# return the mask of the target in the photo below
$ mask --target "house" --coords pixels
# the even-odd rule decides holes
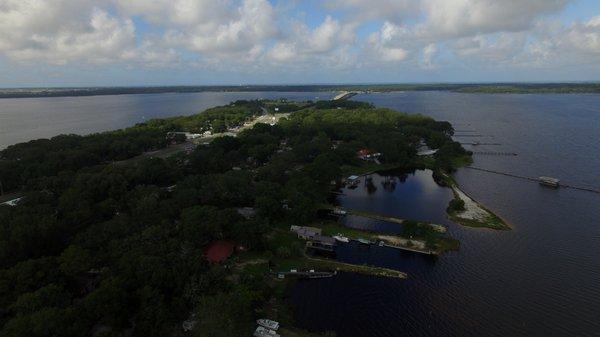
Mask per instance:
[[[366,160],[371,153],[371,151],[367,149],[362,149],[358,151],[357,151],[356,155],[358,159]]]
[[[312,238],[317,235],[321,235],[322,231],[320,228],[311,227],[305,226],[297,226],[291,225],[290,230],[298,235],[298,238],[305,239],[303,240],[308,240]]]
[[[336,244],[336,242],[334,238],[327,236],[323,236],[319,234],[310,238],[310,240],[306,243],[307,248],[311,248],[319,250],[329,251],[333,251]]]
[[[235,243],[230,241],[220,240],[212,243],[205,249],[204,254],[205,258],[211,263],[216,264],[223,263],[234,253]]]
[[[377,160],[381,155],[381,153],[375,152],[368,149],[362,149],[357,152],[356,157],[362,160]]]
[[[254,208],[250,207],[244,207],[240,208],[237,208],[236,210],[238,214],[239,214],[246,219],[250,219],[254,217],[256,215],[256,211]]]

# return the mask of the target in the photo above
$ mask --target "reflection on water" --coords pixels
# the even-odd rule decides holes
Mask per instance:
[[[431,170],[417,170],[413,172],[388,172],[384,174],[372,174],[367,177],[361,177],[361,181],[356,188],[342,188],[343,195],[338,198],[339,205],[347,209],[374,212],[380,214],[396,216],[405,219],[417,220],[443,224],[448,224],[445,211],[449,202],[453,197],[451,189],[439,186],[433,179]]]

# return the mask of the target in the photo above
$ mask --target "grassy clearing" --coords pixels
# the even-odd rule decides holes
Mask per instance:
[[[490,212],[490,216],[489,216],[484,219],[469,219],[460,217],[460,213],[453,212],[448,214],[450,219],[451,220],[461,225],[470,227],[483,228],[488,228],[498,230],[511,230],[511,227],[504,221],[496,215]]]

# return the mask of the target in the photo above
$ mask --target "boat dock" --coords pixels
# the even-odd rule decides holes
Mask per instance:
[[[438,255],[437,251],[427,249],[427,250],[397,245],[391,244],[386,242],[382,240],[376,241],[378,240],[372,241],[370,240],[368,243],[361,241],[357,239],[353,239],[351,240],[361,244],[372,245],[377,245],[377,246],[390,248],[407,251],[417,253],[429,255]]]
[[[561,187],[600,194],[600,188],[588,187],[576,186],[560,182],[558,179],[549,177],[540,177],[536,178],[530,177],[509,173],[492,170],[477,167],[469,166],[464,167],[469,169],[511,177],[540,183],[540,184],[553,187]]]
[[[390,248],[408,251],[422,254],[431,255],[437,255],[439,254],[435,251],[431,250],[421,250],[407,247],[394,245],[383,243],[381,246]]]
[[[331,272],[327,272],[311,270],[307,271],[298,271],[293,269],[287,272],[271,272],[279,278],[284,278],[287,276],[294,276],[302,278],[316,279],[321,278],[329,278],[337,275],[337,271]]]
[[[461,145],[480,146],[478,145],[495,146],[499,146],[503,144],[499,143],[490,143],[472,142],[460,142]]]
[[[487,151],[473,151],[475,152],[471,152],[475,155],[486,155],[505,156],[515,156],[519,155],[517,153],[509,152],[505,152]]]

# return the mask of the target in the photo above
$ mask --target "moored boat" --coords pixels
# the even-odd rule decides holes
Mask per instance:
[[[358,238],[357,241],[363,244],[367,244],[368,245],[372,243],[368,240],[363,238]]]
[[[333,238],[337,241],[347,243],[350,241],[348,237],[343,236],[343,235],[339,233],[333,236]]]

